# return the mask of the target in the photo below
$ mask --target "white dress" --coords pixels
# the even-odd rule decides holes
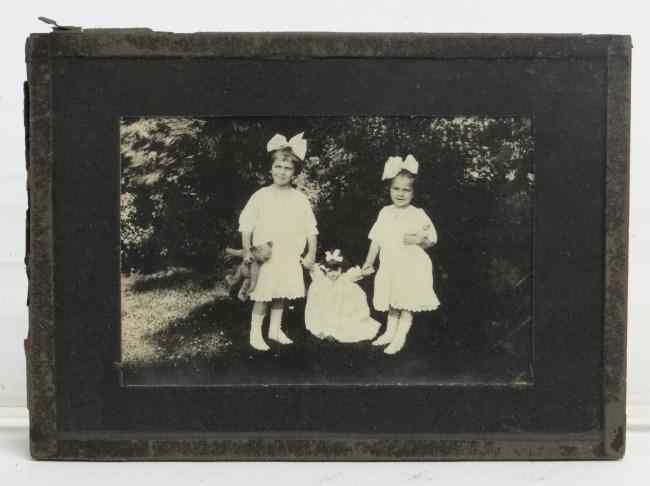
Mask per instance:
[[[362,278],[360,269],[356,267],[350,269],[334,281],[328,278],[316,264],[311,272],[312,282],[309,288],[305,310],[305,320],[306,328],[315,336],[321,339],[331,338],[343,343],[352,343],[371,339],[375,337],[381,325],[371,317],[366,294],[355,282]]]
[[[271,241],[273,246],[271,258],[260,266],[256,287],[249,297],[254,301],[269,301],[279,298],[293,299],[305,297],[305,286],[300,258],[304,250],[309,236],[318,234],[315,217],[308,199],[303,193],[293,188],[279,189],[269,185],[255,192],[248,201],[239,218],[239,232],[252,232],[252,244],[256,246]]]
[[[382,208],[369,234],[369,238],[379,244],[379,267],[375,277],[373,304],[378,311],[387,311],[391,308],[416,312],[435,310],[440,304],[433,287],[433,270],[431,260],[426,252],[418,245],[406,245],[403,241],[404,234],[409,233],[425,232],[430,240],[435,242],[437,238],[435,228],[431,220],[423,210],[410,205],[404,208],[391,205]]]

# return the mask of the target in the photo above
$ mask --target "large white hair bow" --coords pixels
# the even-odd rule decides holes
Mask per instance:
[[[325,255],[326,262],[337,262],[341,263],[343,260],[343,258],[339,249],[336,249],[331,252],[326,250]]]
[[[409,153],[404,160],[400,157],[396,156],[389,157],[385,164],[382,179],[383,180],[395,178],[403,169],[415,175],[418,171],[419,164],[413,155]]]
[[[267,152],[271,152],[276,150],[280,150],[290,148],[295,155],[301,160],[304,160],[307,148],[307,141],[303,137],[304,131],[287,140],[282,134],[276,134],[267,142]]]

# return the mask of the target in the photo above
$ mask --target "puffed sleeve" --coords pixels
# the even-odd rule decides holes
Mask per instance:
[[[376,220],[371,229],[368,236],[369,240],[381,241],[385,232],[384,223],[385,208],[382,208],[379,213]]]
[[[424,210],[420,209],[423,229],[427,237],[433,244],[437,243],[438,238],[436,229],[434,224]]]
[[[241,213],[239,219],[239,232],[253,232],[259,220],[260,212],[259,192],[255,192],[250,198]]]

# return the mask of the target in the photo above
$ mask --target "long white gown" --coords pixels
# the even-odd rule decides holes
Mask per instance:
[[[359,267],[355,267],[342,274],[339,278],[334,281],[330,280],[319,266],[315,265],[311,272],[312,282],[308,291],[305,313],[305,320],[306,328],[315,336],[321,339],[331,338],[342,343],[350,343],[373,339],[379,330],[380,324],[371,317],[366,294],[355,282],[362,278]]]

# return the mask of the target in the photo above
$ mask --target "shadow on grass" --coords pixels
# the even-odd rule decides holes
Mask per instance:
[[[434,325],[424,316],[416,316],[415,324],[403,351],[393,356],[385,355],[381,347],[372,346],[369,341],[345,344],[315,338],[304,328],[304,302],[298,301],[284,311],[283,327],[295,343],[286,346],[270,341],[271,351],[258,352],[248,345],[249,324],[251,305],[224,298],[196,307],[187,317],[171,322],[168,327],[148,337],[168,359],[161,363],[131,369],[126,375],[127,385],[161,385],[292,384],[420,384],[428,383],[467,384],[503,383],[521,381],[522,367],[511,355],[477,351],[452,342],[444,325]],[[268,336],[268,318],[264,323],[263,334]],[[383,323],[383,315],[375,315]]]
[[[168,270],[148,275],[141,275],[134,281],[130,288],[132,292],[146,292],[156,290],[165,290],[178,289],[186,286],[192,284],[203,288],[207,288],[212,285],[218,280],[216,275],[198,272],[182,268],[173,268]]]
[[[246,326],[247,308],[240,302],[223,298],[195,307],[187,317],[172,321],[168,326],[148,337],[153,344],[162,350],[164,355],[173,360],[210,359],[231,353],[235,343],[242,342],[247,336],[248,330]],[[210,335],[216,339],[209,339]]]
[[[455,313],[444,307],[432,313],[416,313],[413,326],[404,349],[394,356],[383,354],[383,348],[372,346],[369,341],[351,344],[344,344],[315,338],[306,330],[304,322],[304,299],[290,302],[285,309],[282,328],[294,340],[293,344],[284,346],[269,340],[270,352],[258,352],[248,344],[252,302],[243,303],[224,292],[220,280],[193,271],[175,268],[154,275],[135,277],[129,284],[148,314],[155,314],[158,291],[173,290],[171,297],[190,306],[182,313],[168,303],[163,312],[174,312],[184,316],[167,321],[162,328],[143,336],[147,345],[154,348],[157,359],[153,362],[129,365],[125,369],[126,385],[173,385],[288,384],[508,384],[528,385],[532,377],[529,365],[531,321],[508,319],[489,321],[485,319],[485,310],[479,306],[451,305]],[[362,285],[368,296],[372,295],[372,282],[364,281]],[[386,315],[372,311],[372,317],[384,323]],[[514,314],[529,316],[529,309],[524,306]],[[268,317],[263,326],[263,335],[268,337]],[[192,306],[192,299],[201,299],[202,303]]]

